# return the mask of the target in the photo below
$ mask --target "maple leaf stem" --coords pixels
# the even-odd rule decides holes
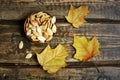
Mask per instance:
[[[96,61],[92,61],[93,65],[94,64],[96,69],[99,74],[100,72],[100,71],[95,62]]]

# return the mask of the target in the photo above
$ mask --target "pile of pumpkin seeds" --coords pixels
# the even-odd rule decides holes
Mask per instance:
[[[54,16],[52,17],[46,13],[42,12],[38,12],[38,13],[33,14],[28,17],[25,22],[24,27],[25,32],[28,38],[34,42],[37,42],[44,43],[51,40],[53,38],[53,34],[56,33],[57,29],[55,24],[56,20],[56,17]]]

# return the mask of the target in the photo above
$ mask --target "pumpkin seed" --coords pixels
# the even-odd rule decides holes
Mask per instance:
[[[46,39],[46,38],[42,36],[38,36],[40,37],[37,37],[40,42],[44,43]]]
[[[53,35],[53,34],[52,30],[48,27],[47,30],[47,34],[49,35]]]
[[[19,45],[19,49],[22,49],[24,45],[23,42],[24,41],[20,41]]]
[[[28,29],[26,35],[30,35],[31,33],[31,29]]]
[[[55,23],[52,28],[53,33],[56,33],[57,29]]]
[[[56,17],[54,16],[53,16],[51,22],[53,25],[56,21]]]
[[[37,29],[36,29],[38,33],[41,33],[42,32],[40,27],[37,26]]]
[[[26,56],[26,57],[24,58],[29,59],[32,57],[32,53],[30,51]]]

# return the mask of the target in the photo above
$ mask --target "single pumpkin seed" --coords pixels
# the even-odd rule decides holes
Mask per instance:
[[[24,58],[29,59],[31,58],[33,54],[30,52],[26,55],[26,57]]]
[[[47,34],[49,35],[53,35],[53,34],[52,30],[48,27],[47,30]]]
[[[56,33],[57,29],[56,25],[54,24],[52,28],[53,33]]]
[[[37,37],[40,42],[44,43],[46,39],[46,38],[42,36],[38,36],[40,37]]]
[[[26,35],[30,35],[31,33],[31,29],[28,29]]]
[[[37,25],[37,29],[36,29],[38,33],[41,33],[42,32],[41,27],[38,27]]]
[[[56,17],[54,15],[51,20],[51,22],[53,25],[56,21]]]
[[[19,45],[19,49],[22,49],[24,45],[23,42],[24,41],[20,41]]]

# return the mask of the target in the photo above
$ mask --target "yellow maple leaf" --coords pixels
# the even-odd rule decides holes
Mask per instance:
[[[55,73],[61,68],[66,66],[65,58],[68,56],[68,52],[66,48],[60,44],[54,49],[51,49],[51,47],[49,45],[45,48],[43,52],[39,54],[37,54],[37,59],[40,65],[44,67],[43,68],[45,71],[46,69],[48,73]]]
[[[88,8],[88,6],[80,6],[80,7],[75,9],[74,6],[71,5],[68,15],[69,16],[65,16],[65,17],[69,23],[71,23],[74,27],[79,28],[79,26],[83,24],[83,23],[87,21],[84,19],[87,15],[89,13]]]
[[[74,58],[78,59],[84,62],[89,60],[91,58],[98,55],[99,53],[100,55],[99,47],[100,49],[100,45],[96,37],[96,35],[94,36],[92,40],[85,39],[87,38],[84,36],[80,37],[76,35],[74,35],[74,41],[73,46],[76,50],[76,52],[74,56]]]

